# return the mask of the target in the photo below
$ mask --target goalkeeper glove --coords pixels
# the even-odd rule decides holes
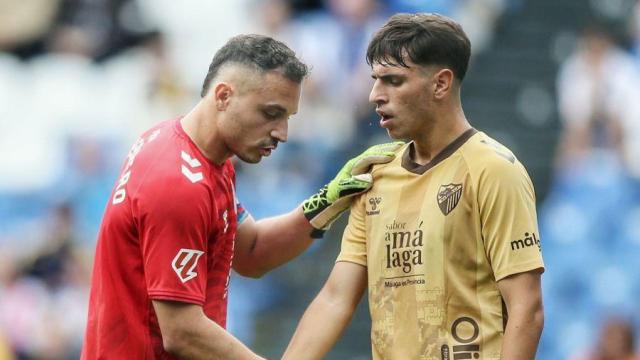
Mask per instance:
[[[354,196],[367,191],[372,185],[372,176],[368,172],[372,164],[381,164],[391,162],[395,157],[395,151],[405,144],[399,141],[391,143],[380,144],[371,147],[358,156],[348,161],[338,173],[334,179],[322,188],[315,194],[303,202],[303,213],[315,229],[312,233],[312,237],[321,237],[339,215],[349,208]]]

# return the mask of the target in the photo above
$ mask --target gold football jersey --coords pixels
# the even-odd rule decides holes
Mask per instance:
[[[375,166],[372,171],[374,182],[372,189],[353,202],[348,225],[343,236],[341,252],[337,259],[367,266],[369,304],[372,323],[371,335],[373,359],[419,360],[499,359],[507,314],[496,282],[512,274],[544,268],[541,253],[533,186],[523,166],[508,149],[481,132],[471,128],[448,146],[427,165],[418,165],[412,161],[413,144],[409,143],[398,150],[398,156],[390,163]]]

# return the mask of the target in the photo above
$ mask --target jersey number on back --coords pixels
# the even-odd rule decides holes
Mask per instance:
[[[120,178],[116,187],[112,201],[112,204],[115,205],[122,203],[126,197],[126,191],[125,186],[130,178],[131,174],[131,167],[137,155],[140,151],[145,143],[145,138],[139,138],[130,150],[127,156],[127,161],[122,174]],[[156,130],[151,134],[147,137],[146,142],[153,141],[159,134],[160,130]]]

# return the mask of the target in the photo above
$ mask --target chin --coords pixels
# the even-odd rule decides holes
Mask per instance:
[[[247,163],[254,164],[258,163],[262,160],[262,156],[258,154],[242,154],[236,153],[236,156],[243,161]]]
[[[391,139],[404,141],[406,142],[412,140],[411,136],[404,134],[400,131],[399,130],[387,129],[387,134]]]
[[[402,140],[406,139],[406,136],[404,136],[399,132],[392,129],[387,129],[388,136],[392,139],[395,140]]]

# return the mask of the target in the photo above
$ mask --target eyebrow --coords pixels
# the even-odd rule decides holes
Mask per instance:
[[[282,113],[286,113],[287,111],[287,109],[282,106],[278,104],[266,104],[268,105],[263,105],[263,109],[266,110],[275,110]]]
[[[371,76],[374,79],[380,79],[384,81],[387,81],[391,79],[392,78],[397,78],[402,79],[406,78],[406,75],[396,74],[389,74],[377,75],[374,73],[372,73]]]
[[[262,106],[262,110],[274,110],[278,112],[277,116],[278,115],[282,115],[288,113],[288,110],[282,106],[278,104],[268,104]],[[294,112],[289,113],[289,117],[290,116],[297,114],[297,110]]]

